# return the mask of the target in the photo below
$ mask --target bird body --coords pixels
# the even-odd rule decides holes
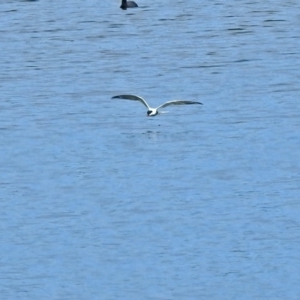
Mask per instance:
[[[134,8],[139,6],[133,1],[122,0],[121,6],[120,7],[121,9],[126,10],[128,8]]]
[[[121,99],[137,101],[141,102],[143,105],[147,107],[147,115],[150,116],[156,116],[159,112],[158,110],[161,108],[171,105],[181,105],[198,104],[202,104],[202,103],[195,101],[179,100],[175,100],[169,101],[155,108],[150,107],[146,101],[141,97],[140,96],[132,95],[128,94],[130,95],[120,95],[112,97],[112,99]]]

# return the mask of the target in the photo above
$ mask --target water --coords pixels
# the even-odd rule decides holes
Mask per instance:
[[[299,299],[300,175],[300,104],[299,1],[213,1],[202,3],[197,0],[181,1],[139,1],[140,8],[124,11],[118,8],[119,1],[28,1],[11,0],[0,3],[1,30],[0,89],[1,93],[0,112],[0,250],[0,294],[3,299],[225,299]],[[134,93],[142,96],[154,106],[171,99],[201,100],[204,106],[168,107],[167,112],[154,118],[147,118],[145,109],[140,103],[109,99],[120,93]]]

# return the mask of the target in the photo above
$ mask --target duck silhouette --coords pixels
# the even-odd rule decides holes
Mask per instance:
[[[121,6],[120,7],[121,9],[126,10],[128,8],[134,8],[139,6],[133,1],[122,0]]]

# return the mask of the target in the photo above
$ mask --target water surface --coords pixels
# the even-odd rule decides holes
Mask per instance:
[[[300,197],[299,179],[300,171],[299,106],[300,54],[299,24],[300,6],[297,1],[226,1],[163,1],[153,0],[151,5],[144,0],[139,0],[139,8],[121,11],[118,1],[34,1],[10,1],[0,3],[1,30],[0,89],[1,93],[0,112],[0,250],[0,294],[6,299],[217,299],[299,299]],[[154,106],[171,99],[199,100],[204,106],[166,107],[166,113],[150,119],[140,103],[109,99],[120,93],[134,93],[142,96]]]

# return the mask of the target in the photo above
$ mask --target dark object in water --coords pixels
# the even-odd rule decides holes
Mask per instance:
[[[139,6],[133,1],[122,0],[122,3],[120,7],[121,9],[126,10],[128,8],[134,8]]]

